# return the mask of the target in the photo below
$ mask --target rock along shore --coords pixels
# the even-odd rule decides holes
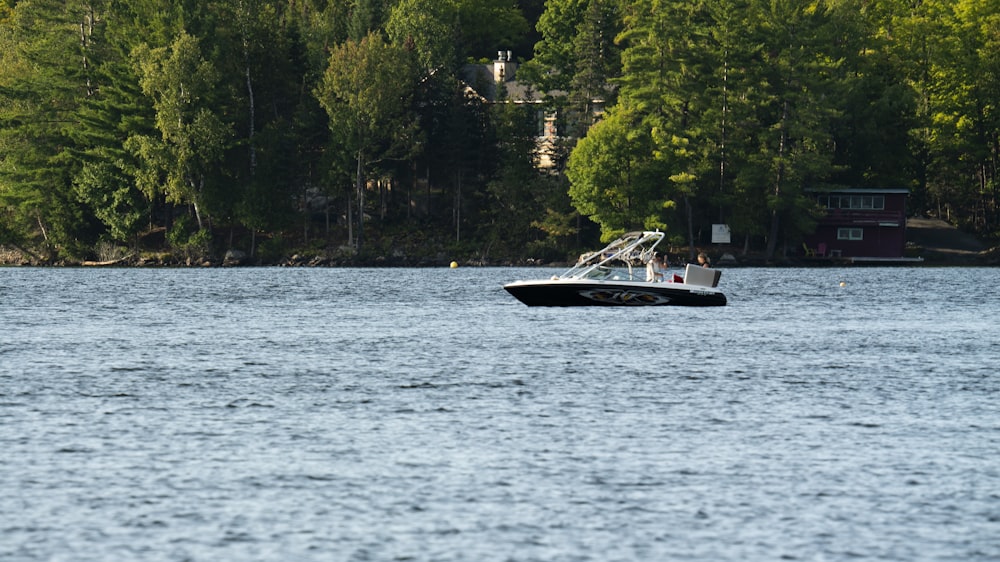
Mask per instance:
[[[167,252],[145,252],[101,260],[43,262],[38,257],[16,248],[0,245],[0,266],[137,267],[248,267],[252,266],[291,267],[447,267],[453,260],[464,266],[490,267],[525,266],[570,266],[568,262],[556,262],[531,259],[480,258],[455,259],[440,252],[425,256],[354,256],[339,249],[332,253],[297,254],[272,260],[261,260],[236,250],[229,250],[222,257],[194,259],[179,257]],[[699,249],[713,257],[713,263],[719,267],[764,267],[787,266],[793,267],[863,265],[886,265],[893,264],[943,266],[1000,266],[1000,246],[990,248],[980,240],[939,219],[912,218],[907,221],[907,257],[921,260],[854,262],[848,259],[820,258],[804,258],[800,256],[776,257],[768,261],[762,254],[743,255],[738,248],[705,247]],[[671,264],[685,263],[688,252],[687,248],[675,248],[669,253]]]

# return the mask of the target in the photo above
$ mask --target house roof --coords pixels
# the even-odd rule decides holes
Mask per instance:
[[[862,194],[866,195],[879,194],[909,194],[911,190],[900,188],[844,188],[834,189],[812,188],[805,191],[815,193],[840,194]]]
[[[467,64],[462,68],[461,79],[473,90],[488,101],[497,101],[498,95],[497,82],[494,81],[494,71],[493,64]],[[527,103],[540,103],[543,99],[541,93],[528,84],[520,82],[515,79],[507,79],[503,84],[506,91],[506,98],[514,102]]]

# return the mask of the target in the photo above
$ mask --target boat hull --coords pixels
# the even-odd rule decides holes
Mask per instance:
[[[614,282],[575,280],[541,280],[539,281],[518,281],[504,285],[504,289],[520,301],[529,306],[724,306],[727,302],[725,295],[717,289],[679,283]]]

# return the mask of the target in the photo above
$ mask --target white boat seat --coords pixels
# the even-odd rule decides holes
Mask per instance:
[[[684,284],[710,287],[717,287],[721,276],[722,271],[693,264],[687,264],[685,271]]]

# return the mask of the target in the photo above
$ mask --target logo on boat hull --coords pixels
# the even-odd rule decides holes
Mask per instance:
[[[591,300],[602,303],[610,303],[637,306],[666,304],[671,300],[669,297],[644,291],[630,290],[592,289],[578,292],[580,295]]]

